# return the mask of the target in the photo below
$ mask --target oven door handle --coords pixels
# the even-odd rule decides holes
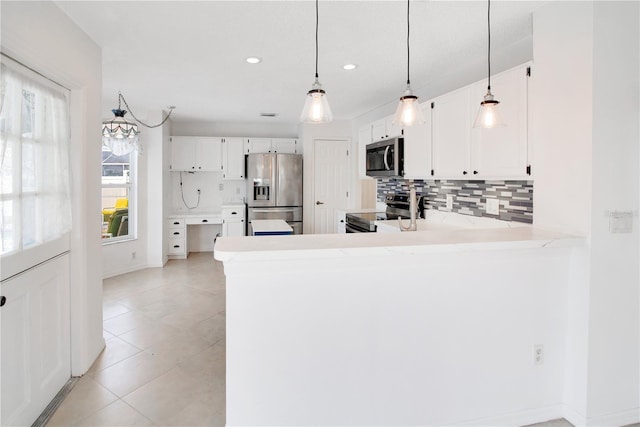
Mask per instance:
[[[391,146],[387,146],[385,149],[383,158],[386,170],[390,170],[390,166],[389,166],[387,158],[388,158],[388,154],[390,147]]]

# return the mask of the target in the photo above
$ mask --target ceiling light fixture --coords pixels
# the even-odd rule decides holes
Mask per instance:
[[[498,108],[499,101],[495,100],[493,95],[491,92],[491,63],[490,59],[491,53],[491,41],[490,18],[490,0],[488,0],[487,16],[488,32],[488,53],[487,57],[488,67],[488,83],[487,92],[482,102],[473,126],[475,128],[492,128],[500,126],[505,126]]]
[[[357,64],[345,64],[343,67],[344,70],[353,70],[357,68],[358,67]]]
[[[401,97],[394,118],[394,122],[406,126],[411,126],[416,123],[425,121],[424,120],[421,109],[418,103],[418,97],[414,95],[410,85],[410,32],[410,1],[407,0],[407,85],[404,93]]]
[[[118,108],[111,110],[115,117],[111,120],[102,122],[102,143],[110,149],[114,154],[119,156],[128,154],[139,148],[139,133],[138,126],[134,123],[127,121],[124,117],[127,112],[121,108],[121,101],[130,110],[129,106],[120,91],[118,97]],[[165,123],[172,113],[175,106],[169,106],[169,113],[158,125],[148,125],[136,118],[132,111],[131,114],[135,121],[148,128],[153,128],[158,127]]]
[[[300,121],[306,123],[327,123],[332,121],[332,113],[328,103],[326,94],[318,80],[318,0],[316,0],[316,20],[315,43],[315,80],[311,89],[307,94],[307,98],[300,117]]]
[[[261,62],[262,62],[261,58],[255,57],[248,57],[247,59],[246,57],[246,62],[252,64],[257,64]]]

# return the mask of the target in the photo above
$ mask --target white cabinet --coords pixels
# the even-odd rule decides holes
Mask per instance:
[[[358,134],[358,154],[359,176],[362,177],[366,177],[366,145],[372,142],[372,128],[371,124],[360,127]]]
[[[248,138],[245,142],[245,154],[260,153],[286,153],[295,154],[301,152],[298,150],[297,139],[291,138]]]
[[[491,78],[492,93],[500,103],[499,107],[506,126],[492,129],[475,128],[471,130],[471,155],[472,173],[479,176],[502,177],[522,176],[527,174],[528,170],[527,106],[529,66],[522,66]],[[476,114],[487,88],[487,79],[474,85],[471,90],[472,108],[473,114]]]
[[[244,205],[238,205],[236,206],[223,206],[222,211],[223,224],[222,225],[222,236],[245,236],[245,209]]]
[[[335,210],[336,220],[336,233],[341,234],[345,234],[346,232],[346,211],[342,210]]]
[[[168,241],[168,254],[170,258],[183,259],[187,257],[187,253],[186,244],[187,240],[186,231],[187,233],[185,220],[181,218],[170,218],[168,221],[169,236]]]
[[[438,178],[443,177],[463,177],[469,174],[469,155],[472,120],[470,109],[470,91],[469,86],[436,98],[433,102],[432,115],[432,125],[433,175]]]
[[[405,178],[412,178],[423,179],[430,174],[431,166],[432,162],[431,157],[431,141],[432,131],[431,108],[431,102],[428,101],[421,105],[422,110],[425,123],[417,123],[404,129],[404,164]]]
[[[242,180],[245,176],[244,142],[244,138],[226,138],[222,138],[222,165],[223,179],[228,180]]]
[[[472,128],[473,122],[487,89],[486,80],[463,88],[436,98],[432,110],[432,176],[436,178],[479,179],[529,178],[527,127],[527,104],[528,64],[507,71],[492,77],[492,91],[500,104],[500,108],[506,124],[505,127],[490,129]]]
[[[174,136],[170,138],[171,146],[171,156],[170,169],[174,171],[220,171],[222,166],[222,155],[221,150],[222,138],[204,137]]]
[[[388,117],[380,119],[376,121],[371,124],[372,136],[372,142],[374,142],[396,137],[401,136],[402,134],[402,128],[399,124],[395,124],[393,120],[395,116],[388,116]]]

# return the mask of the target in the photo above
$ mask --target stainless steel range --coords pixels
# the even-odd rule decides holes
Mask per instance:
[[[399,217],[403,219],[409,219],[411,215],[409,207],[410,203],[408,194],[402,194],[388,193],[385,198],[385,202],[387,207],[384,212],[350,213],[346,213],[346,233],[376,232],[376,228],[375,221],[395,219]],[[419,197],[418,202],[419,217],[422,217],[423,205],[422,197]]]

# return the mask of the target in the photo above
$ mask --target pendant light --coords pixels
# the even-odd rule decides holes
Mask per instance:
[[[404,93],[401,97],[394,118],[393,122],[405,126],[411,126],[416,123],[420,123],[424,122],[422,111],[418,102],[418,97],[414,95],[410,85],[410,4],[410,0],[407,0],[407,85]]]
[[[139,131],[137,125],[125,119],[126,111],[121,108],[122,101],[128,109],[129,107],[123,95],[119,92],[118,99],[118,109],[112,109],[115,118],[102,122],[102,143],[112,151],[115,155],[119,156],[128,154],[140,148],[139,141]],[[160,126],[165,123],[173,111],[174,106],[169,106],[169,113],[158,125],[148,125],[137,119],[131,111],[132,117],[139,123],[148,128],[154,128]]]
[[[300,121],[306,123],[326,123],[331,122],[333,118],[331,110],[329,106],[326,94],[318,80],[318,0],[316,0],[316,21],[315,44],[315,80],[307,95],[306,101],[302,113],[300,117]]]
[[[492,128],[501,126],[505,126],[498,108],[499,101],[495,100],[493,95],[491,92],[491,63],[490,59],[491,45],[490,14],[490,0],[488,0],[488,11],[487,15],[488,31],[488,54],[487,58],[488,66],[488,83],[487,92],[482,102],[473,126],[475,128]]]

